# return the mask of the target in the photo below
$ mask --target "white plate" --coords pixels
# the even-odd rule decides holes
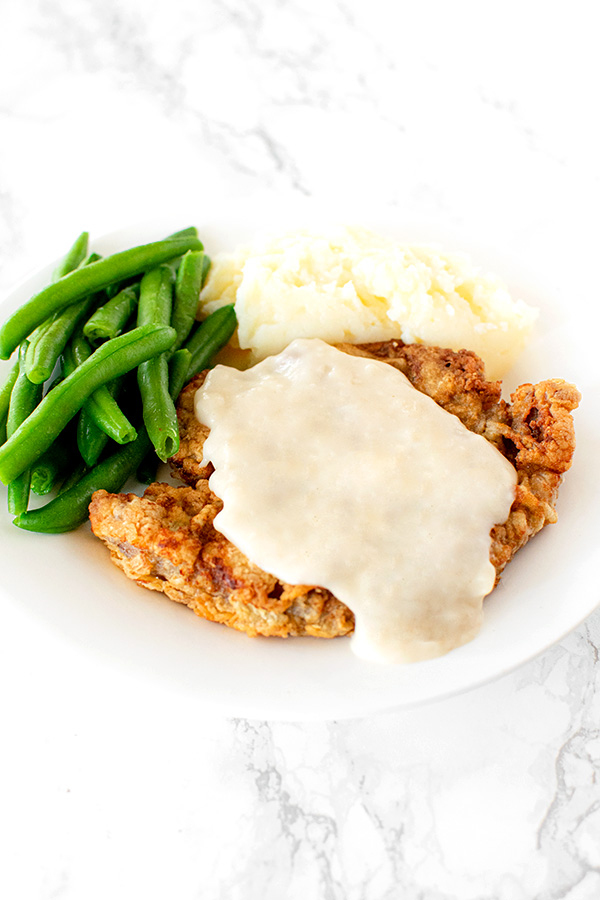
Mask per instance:
[[[15,528],[5,510],[5,488],[0,497],[0,532],[3,561],[0,573],[0,591],[5,601],[19,603],[64,637],[103,657],[107,665],[131,666],[144,676],[193,695],[207,710],[225,715],[294,720],[346,718],[409,706],[464,691],[510,671],[558,641],[594,610],[599,601],[600,545],[598,539],[600,419],[596,357],[599,318],[595,302],[586,291],[585,271],[578,267],[580,283],[565,276],[571,261],[537,252],[532,241],[527,257],[505,243],[500,253],[481,232],[476,238],[431,224],[393,221],[389,215],[364,215],[353,219],[406,240],[439,240],[445,247],[470,251],[476,260],[504,277],[514,293],[542,308],[534,339],[507,381],[510,386],[555,375],[576,382],[584,397],[576,418],[578,445],[574,464],[563,484],[559,501],[559,524],[545,529],[510,563],[497,590],[486,600],[484,626],[477,640],[439,659],[404,667],[368,664],[353,657],[347,639],[254,639],[203,620],[159,594],[137,587],[109,562],[108,552],[86,527],[68,535],[34,535]],[[197,225],[209,253],[229,248],[267,226],[323,220],[314,210],[289,211],[284,221],[275,209],[240,206],[223,216],[163,216],[159,221],[131,227],[93,241],[93,248],[104,254],[159,237],[192,223]],[[44,285],[55,263],[51,263],[11,293],[1,306],[2,318]],[[567,296],[563,284],[574,288]]]

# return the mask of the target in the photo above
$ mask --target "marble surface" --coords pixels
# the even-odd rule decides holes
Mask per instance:
[[[204,0],[103,0],[4,0],[0,9],[0,289],[3,293],[39,263],[57,256],[83,227],[96,234],[148,216],[168,203],[196,204],[275,195],[391,203],[406,215],[433,217],[450,225],[483,223],[487,234],[521,242],[524,250],[568,233],[597,259],[600,149],[596,122],[598,65],[593,3],[505,2],[501,4],[338,0]],[[13,900],[114,898],[388,900],[591,900],[600,896],[600,612],[537,659],[492,684],[441,702],[366,720],[295,724],[205,718],[193,702],[91,658],[47,630],[17,605],[3,597],[0,653],[3,738],[0,744],[0,894]]]

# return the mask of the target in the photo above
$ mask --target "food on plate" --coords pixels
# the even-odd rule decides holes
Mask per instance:
[[[480,629],[483,602],[512,556],[547,523],[555,521],[557,489],[575,450],[571,412],[580,400],[576,388],[558,379],[518,387],[507,404],[495,379],[512,365],[531,329],[537,312],[512,298],[497,277],[479,272],[465,255],[398,243],[356,227],[267,238],[218,258],[206,284],[211,264],[194,228],[103,258],[88,252],[88,234],[80,235],[45,287],[0,326],[0,357],[18,356],[0,393],[0,479],[8,486],[9,506],[20,529],[53,533],[75,529],[90,515],[93,532],[106,543],[116,564],[138,583],[186,604],[200,615],[254,635],[352,636],[353,647],[362,658],[407,662],[432,658],[470,641]],[[169,458],[173,472],[186,486],[153,483],[158,461]],[[134,473],[149,486],[143,497],[117,493]],[[39,509],[28,508],[30,488],[53,497]],[[219,365],[207,374],[223,347],[241,371]]]
[[[236,323],[233,309],[225,307],[193,329],[199,292],[210,265],[194,228],[188,228],[160,241],[126,250],[103,259],[97,253],[88,254],[88,232],[79,236],[52,275],[51,283],[11,315],[0,328],[0,354],[7,358],[18,345],[17,358],[0,393],[0,479],[8,486],[9,510],[17,516],[13,523],[25,529],[55,532],[76,528],[87,516],[87,503],[98,486],[118,490],[139,464],[140,470],[156,472],[158,458],[165,459],[177,449],[179,437],[174,402],[184,382],[210,363],[215,352],[230,338]],[[44,495],[57,488],[60,494],[41,510],[28,510],[31,488]],[[128,412],[120,409],[121,396]],[[115,445],[125,445],[126,451],[119,451]]]
[[[348,342],[353,344],[402,338],[403,342],[472,350],[482,358],[489,378],[502,378],[522,350],[537,313],[522,301],[512,299],[501,279],[477,269],[465,253],[449,253],[430,246],[405,245],[361,228],[340,227],[323,232],[300,231],[258,239],[229,253],[217,254],[201,296],[201,313],[206,314],[222,305],[234,303],[239,325],[237,337],[241,348],[248,351],[251,363],[281,351],[296,337],[318,338],[331,343]]]
[[[96,493],[90,505],[92,531],[107,544],[114,562],[139,585],[164,592],[172,599],[186,604],[200,615],[254,635],[334,637],[352,632],[355,622],[353,612],[330,591],[320,585],[292,584],[261,569],[215,527],[214,520],[223,505],[208,483],[212,468],[203,455],[209,430],[195,416],[194,399],[206,376],[201,372],[185,389],[179,398],[180,448],[171,461],[173,470],[188,486],[152,485],[141,499],[134,494]],[[558,379],[517,388],[510,404],[501,399],[501,384],[485,380],[483,363],[474,354],[389,341],[358,346],[340,345],[345,353],[384,363],[402,372],[416,391],[426,394],[442,408],[457,417],[465,428],[489,442],[514,466],[517,484],[513,503],[504,522],[492,526],[489,538],[489,559],[494,569],[491,587],[515,553],[546,524],[556,520],[555,502],[562,476],[569,467],[575,446],[571,412],[580,398],[575,388]]]

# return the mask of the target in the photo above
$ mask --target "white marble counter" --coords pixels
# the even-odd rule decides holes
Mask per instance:
[[[96,234],[146,217],[173,200],[194,204],[265,194],[393,203],[405,215],[428,216],[453,225],[484,223],[486,232],[537,245],[558,229],[577,233],[582,251],[597,259],[600,149],[597,121],[598,54],[593,2],[401,3],[352,0],[205,0],[145,0],[4,0],[0,10],[0,288],[3,293],[40,262],[57,257],[83,227]],[[3,604],[0,652],[3,736],[0,746],[0,894],[12,900],[95,900],[101,898],[396,900],[591,900],[600,896],[600,613],[595,614],[562,642],[512,674],[460,697],[368,720],[303,725],[205,719],[190,700],[86,657],[12,603]]]

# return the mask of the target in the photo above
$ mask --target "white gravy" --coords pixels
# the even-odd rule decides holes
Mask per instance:
[[[401,372],[383,362],[350,356],[318,340],[299,339],[282,352],[243,372],[217,365],[195,397],[196,416],[211,429],[204,446],[204,458],[216,467],[209,484],[225,506],[215,519],[215,527],[261,568],[287,583],[326,587],[355,613],[356,625],[351,646],[364,659],[394,662],[416,661],[438,656],[473,639],[481,625],[483,597],[494,587],[495,571],[489,560],[491,526],[506,520],[515,494],[516,472],[498,450],[413,387]]]

